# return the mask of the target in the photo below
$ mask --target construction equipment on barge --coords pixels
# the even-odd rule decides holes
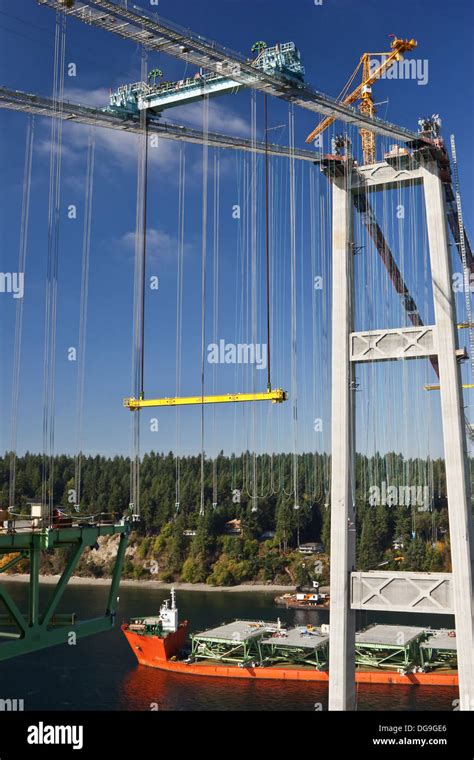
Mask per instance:
[[[314,609],[318,610],[329,609],[330,597],[328,593],[322,593],[319,587],[319,583],[314,582],[312,590],[305,590],[295,593],[286,593],[275,598],[275,605],[290,609],[298,609],[303,610]]]
[[[190,641],[186,643],[189,621],[180,622],[174,589],[171,591],[171,602],[165,601],[158,616],[135,618],[128,624],[122,625],[122,630],[140,664],[185,675],[294,681],[328,681],[330,625],[288,627],[279,620],[271,622],[239,619],[204,631],[190,634]],[[373,625],[356,634],[356,682],[361,683],[454,686],[458,684],[455,632],[409,626]]]

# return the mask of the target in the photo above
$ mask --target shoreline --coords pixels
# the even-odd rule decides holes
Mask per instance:
[[[285,592],[290,593],[296,591],[296,586],[292,586],[257,584],[243,584],[236,586],[210,586],[204,583],[193,584],[189,583],[168,583],[160,581],[123,579],[119,584],[124,587],[147,588],[154,590],[169,590],[173,587],[177,591],[225,592],[234,593],[243,593],[247,592],[262,593]],[[93,578],[72,576],[68,583],[74,586],[110,586],[111,578]],[[0,575],[0,582],[19,582],[28,583],[30,575],[26,574]],[[52,585],[59,581],[61,575],[39,575],[40,583]]]

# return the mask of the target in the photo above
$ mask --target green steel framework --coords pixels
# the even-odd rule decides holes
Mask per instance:
[[[221,638],[209,636],[205,634],[191,635],[192,645],[191,659],[200,660],[209,660],[232,663],[244,666],[251,663],[263,666],[269,666],[279,663],[312,666],[321,670],[327,668],[328,657],[327,644],[308,648],[274,643],[270,640],[262,640],[269,632],[264,630],[261,634],[247,639]]]
[[[15,554],[13,558],[0,568],[0,575],[23,559],[30,561],[28,609],[25,614],[20,609],[0,581],[0,600],[7,612],[0,616],[0,661],[67,642],[71,634],[79,638],[111,629],[114,625],[117,605],[117,596],[122,568],[131,524],[127,521],[122,524],[111,524],[81,527],[49,528],[0,534],[0,560],[4,555]],[[71,577],[85,549],[95,546],[99,537],[120,534],[120,539],[106,607],[103,616],[89,620],[77,621],[75,615],[57,614],[57,609]],[[39,572],[41,551],[60,549],[70,549],[66,566],[44,610],[40,610],[39,589]]]
[[[301,665],[312,666],[320,670],[326,670],[328,666],[328,644],[321,644],[311,649],[307,648],[281,644],[275,644],[270,640],[258,642],[260,657],[260,662],[264,665],[271,665],[279,663],[287,665]]]
[[[258,637],[253,637],[245,640],[216,638],[196,635],[191,635],[192,645],[191,657],[197,660],[200,659],[211,660],[236,664],[245,665],[255,661],[259,661],[260,656],[257,641]]]
[[[442,667],[457,670],[457,652],[454,643],[453,650],[437,649],[435,646],[431,647],[420,647],[420,654],[421,666],[424,671]]]
[[[391,669],[394,667],[401,669],[405,672],[418,663],[420,650],[419,645],[420,641],[425,637],[423,633],[407,644],[403,645],[384,643],[356,642],[355,661],[357,666],[383,668],[387,668]]]

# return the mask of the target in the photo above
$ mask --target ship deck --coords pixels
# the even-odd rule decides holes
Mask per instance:
[[[356,633],[356,642],[358,645],[383,647],[407,647],[426,633],[426,629],[421,627],[390,625],[380,625],[376,624],[362,631]]]
[[[261,645],[270,645],[274,646],[312,650],[326,645],[329,641],[329,636],[316,631],[309,631],[300,627],[296,627],[291,629],[281,631],[277,634],[262,638]]]
[[[420,647],[424,649],[443,651],[456,651],[456,638],[448,635],[448,631],[441,631],[432,635],[425,641],[421,643]]]
[[[232,643],[249,641],[255,638],[278,629],[278,623],[255,621],[237,620],[230,623],[219,626],[208,630],[193,634],[193,639],[199,641],[201,640]]]

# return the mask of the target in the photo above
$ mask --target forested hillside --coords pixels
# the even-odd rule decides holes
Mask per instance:
[[[180,459],[179,466],[179,510],[177,506],[177,465],[175,456],[151,453],[144,456],[141,466],[141,521],[134,534],[126,562],[125,575],[134,578],[148,577],[225,585],[248,581],[302,583],[318,576],[327,581],[330,526],[330,497],[328,493],[330,463],[327,456],[304,454],[294,460],[292,455],[226,457],[222,454],[214,461],[206,460],[204,483],[205,513],[200,517],[201,493],[201,460],[199,456]],[[365,570],[383,565],[385,569],[450,570],[448,519],[446,506],[444,465],[443,461],[405,460],[399,455],[357,457],[356,478],[358,568]],[[86,514],[111,513],[120,517],[128,510],[130,499],[130,460],[123,457],[108,459],[98,456],[83,459],[80,512]],[[42,478],[42,455],[26,454],[16,462],[16,510],[28,514],[28,502],[41,500]],[[75,459],[68,456],[57,456],[54,465],[54,504],[72,512],[71,493],[74,489]],[[5,509],[9,504],[10,457],[7,453],[0,461],[0,506]],[[92,554],[79,570],[83,574],[107,575],[112,561],[95,562]],[[322,542],[327,553],[307,559],[297,552],[297,546],[306,542]],[[403,503],[403,488],[408,484],[416,486],[426,497],[413,504]],[[58,572],[58,560],[45,557],[43,569],[48,572]],[[298,486],[297,510],[291,484],[296,471]],[[231,520],[240,520],[240,534],[232,534]],[[252,474],[257,473],[257,498],[253,498]]]

